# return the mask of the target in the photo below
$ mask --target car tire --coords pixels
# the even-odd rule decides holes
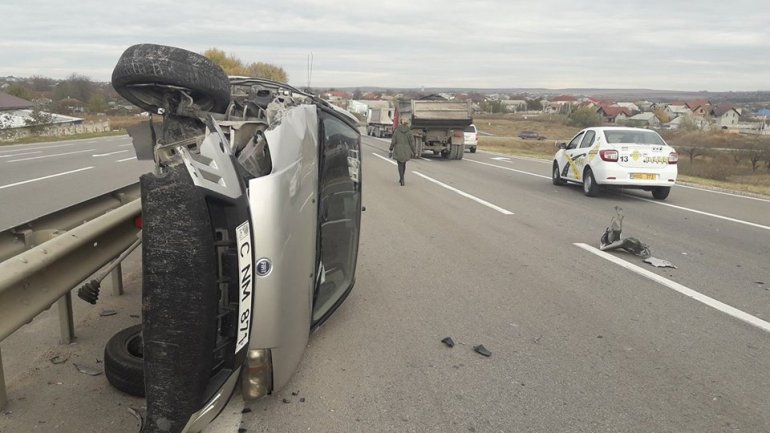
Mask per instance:
[[[470,153],[476,153],[477,148],[478,147],[474,146],[470,148]]]
[[[565,185],[567,182],[562,178],[560,174],[560,170],[557,162],[555,160],[553,164],[552,175],[552,181],[553,185],[560,186]]]
[[[138,397],[145,397],[143,362],[142,324],[129,327],[117,333],[107,341],[104,352],[104,365],[105,375],[109,383],[117,389],[127,394]]]
[[[595,197],[599,195],[599,186],[596,182],[595,178],[590,168],[586,168],[584,172],[583,181],[583,190],[585,195],[591,197]]]
[[[194,102],[203,110],[224,113],[230,102],[230,84],[227,76],[220,66],[202,55],[179,48],[153,44],[138,44],[127,48],[118,60],[112,75],[112,85],[119,94],[135,105],[150,112],[157,113],[159,108],[165,108],[167,104],[165,100],[168,89],[161,86],[174,86],[189,89]]]
[[[653,199],[654,198],[658,200],[662,200],[666,199],[669,195],[670,193],[671,187],[654,187],[652,190]]]

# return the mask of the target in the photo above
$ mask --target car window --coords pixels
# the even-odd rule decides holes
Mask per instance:
[[[584,134],[583,131],[573,138],[567,146],[566,149],[573,149],[577,148]]]
[[[667,145],[663,140],[656,132],[647,130],[629,130],[621,129],[619,130],[605,130],[604,133],[608,143],[636,144],[653,145]]]
[[[474,125],[470,125],[463,131],[465,132],[472,133],[476,133],[476,129]]]
[[[360,136],[348,125],[327,113],[321,112],[321,151],[319,193],[319,248],[320,252],[319,279],[316,290],[313,308],[313,322],[322,319],[338,302],[353,284],[357,257],[361,202],[360,165]]]
[[[585,133],[585,134],[583,139],[580,145],[580,148],[585,148],[589,147],[594,143],[595,135],[596,135],[595,131],[591,130],[590,130]]]

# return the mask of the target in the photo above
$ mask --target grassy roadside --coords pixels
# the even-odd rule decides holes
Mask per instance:
[[[497,137],[481,136],[479,140],[479,149],[486,151],[540,159],[547,161],[552,160],[557,148],[554,140],[537,141],[533,140],[522,140],[517,137]],[[678,176],[678,183],[691,185],[719,191],[725,191],[760,196],[764,198],[770,198],[770,185],[764,183],[764,176],[758,178],[757,182],[736,182],[722,181],[688,175],[682,174]],[[680,159],[680,165],[689,164],[686,160]]]

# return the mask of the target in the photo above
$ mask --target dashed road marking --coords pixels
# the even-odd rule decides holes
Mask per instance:
[[[460,190],[437,180],[416,171],[413,171],[412,173],[440,186],[456,193],[462,196],[470,199],[485,206],[495,210],[505,215],[513,215],[514,213],[508,210],[495,205],[482,199]]]
[[[65,175],[92,169],[95,168],[92,166],[83,168],[69,171],[36,178],[18,182],[1,186],[0,185],[0,190],[3,189],[21,185],[42,180],[48,179]]]

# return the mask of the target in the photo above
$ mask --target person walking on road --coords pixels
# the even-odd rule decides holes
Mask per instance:
[[[390,146],[390,150],[392,158],[396,159],[398,165],[399,179],[400,186],[405,186],[404,176],[406,168],[406,162],[416,156],[416,151],[414,138],[409,127],[407,118],[401,118],[400,124],[393,134]]]

